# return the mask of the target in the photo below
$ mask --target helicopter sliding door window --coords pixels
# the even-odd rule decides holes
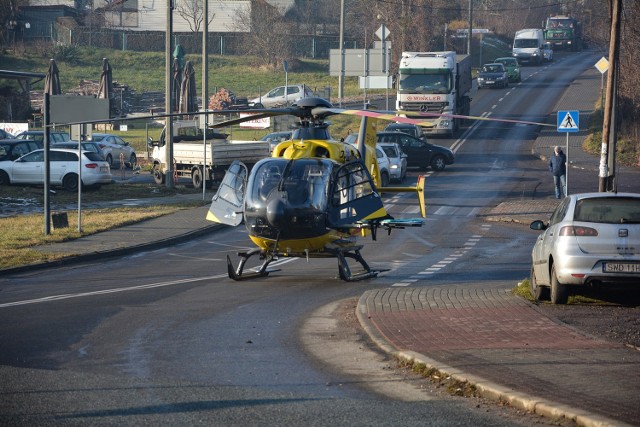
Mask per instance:
[[[361,220],[383,209],[383,205],[381,200],[374,188],[373,180],[363,163],[358,161],[346,164],[339,168],[335,176],[332,188],[332,208],[330,214],[330,222],[336,226],[348,225]]]

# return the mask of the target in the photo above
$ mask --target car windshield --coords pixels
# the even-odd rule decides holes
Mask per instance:
[[[399,157],[399,156],[395,147],[393,146],[383,146],[382,148],[387,156],[391,158],[394,158]]]
[[[448,74],[401,74],[399,82],[399,89],[400,93],[437,93],[444,94],[449,93],[452,89],[452,76],[449,72]]]
[[[536,39],[515,39],[514,42],[514,47],[517,48],[537,48],[538,46],[538,40]]]
[[[494,72],[498,72],[502,71],[499,66],[495,65],[486,65],[483,67],[483,71],[486,72],[492,73]]]
[[[590,198],[577,201],[574,213],[574,221],[579,221],[599,223],[622,224],[630,224],[628,223],[640,224],[640,198],[628,197],[617,197],[615,198]]]
[[[517,66],[517,63],[515,59],[514,60],[508,59],[504,59],[497,61],[505,66],[509,66],[513,67]]]

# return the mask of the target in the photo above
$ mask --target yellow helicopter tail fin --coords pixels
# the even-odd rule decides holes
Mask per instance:
[[[424,193],[425,179],[425,175],[419,175],[417,181],[416,186],[412,187],[383,187],[380,191],[387,193],[399,193],[416,192],[418,197],[420,213],[423,218],[426,217],[426,206]]]
[[[360,128],[358,138],[358,149],[363,160],[377,187],[381,187],[382,185],[381,176],[377,161],[376,152],[376,143],[377,139],[376,135],[377,124],[378,120],[374,118],[363,116],[361,120]]]
[[[420,175],[419,174],[417,183],[415,189],[417,193],[420,209],[421,216],[424,218],[426,217],[426,208],[424,192],[425,177],[424,175]]]

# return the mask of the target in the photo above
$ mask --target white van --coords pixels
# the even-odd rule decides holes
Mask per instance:
[[[544,39],[544,34],[542,29],[524,29],[516,32],[512,50],[512,54],[518,61],[521,64],[529,63],[538,65],[542,64],[544,57],[543,52],[545,40]]]

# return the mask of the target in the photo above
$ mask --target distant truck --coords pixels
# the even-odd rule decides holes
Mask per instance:
[[[433,116],[434,127],[428,128],[423,128],[424,133],[453,135],[461,123],[463,119],[447,117],[447,115],[469,115],[472,96],[471,58],[467,55],[459,55],[452,51],[442,51],[438,52],[403,52],[399,67],[398,90],[396,106],[399,115],[403,112],[432,113],[443,116]]]
[[[553,47],[566,50],[574,51],[578,51],[582,49],[582,37],[580,24],[576,19],[570,16],[562,15],[548,17],[544,25],[544,39],[552,44]]]
[[[515,35],[512,50],[512,55],[517,59],[520,64],[530,64],[541,65],[544,60],[544,43],[545,43],[543,30],[536,28],[518,30]]]
[[[172,169],[176,177],[185,177],[190,178],[195,188],[202,188],[203,184],[208,185],[223,178],[227,168],[234,160],[240,160],[250,167],[263,158],[270,156],[270,150],[269,143],[265,141],[229,141],[226,134],[216,132],[212,130],[207,130],[206,149],[206,163],[203,176],[203,167],[205,163],[205,156],[204,135],[198,125],[198,121],[186,120],[173,122],[173,154],[174,166],[170,169],[167,160],[167,153],[165,129],[162,133],[159,141],[150,140],[149,144],[153,149],[153,174],[156,184],[164,184],[168,170]]]

